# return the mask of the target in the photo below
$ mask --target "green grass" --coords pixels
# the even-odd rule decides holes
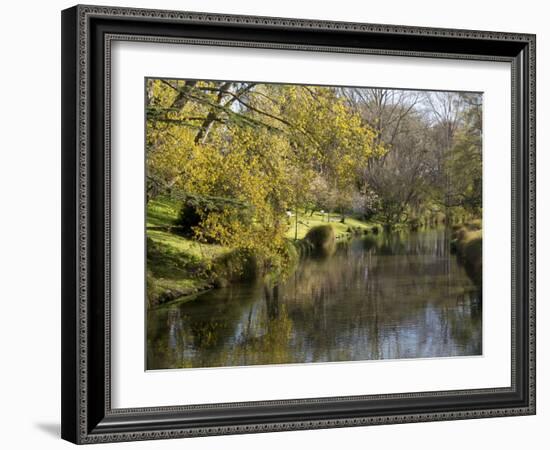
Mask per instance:
[[[185,252],[182,252],[170,246],[148,238],[147,245],[147,294],[149,305],[153,306],[159,304],[184,296],[194,294],[199,291],[208,288],[209,284],[200,260],[195,256]]]
[[[167,231],[152,229],[147,229],[147,236],[154,241],[166,246],[175,251],[186,254],[197,259],[207,259],[216,257],[228,252],[229,250],[219,245],[211,244],[202,244],[184,237]],[[167,199],[150,200],[147,206],[147,227],[157,227],[170,226],[174,225],[178,215],[179,208],[177,202]]]
[[[328,215],[317,211],[310,215],[310,212],[304,214],[303,210],[299,210],[297,239],[303,239],[311,227],[313,227],[330,223],[334,230],[336,237],[339,238],[349,235],[348,228],[358,228],[371,230],[373,226],[378,225],[379,230],[382,227],[378,224],[374,223],[369,223],[350,217],[346,217],[345,223],[340,223],[340,216],[336,214],[330,215],[330,222],[327,221]],[[171,226],[175,224],[178,216],[179,207],[177,203],[169,199],[163,198],[149,201],[147,208],[147,226],[159,227],[160,226]],[[155,230],[148,230],[148,236],[154,239],[177,248],[182,251],[189,251],[200,256],[200,248],[193,246],[193,241],[184,238],[171,233]],[[285,236],[293,240],[295,236],[295,216],[289,217],[289,228]],[[217,250],[223,253],[223,247],[208,245],[203,245],[203,247],[219,247]]]
[[[147,236],[156,242],[160,243],[169,247],[176,251],[185,253],[198,259],[210,259],[227,253],[230,250],[217,244],[202,244],[197,242],[169,232],[157,230],[147,230]]]
[[[148,243],[147,266],[147,289],[149,304],[152,306],[177,299],[190,298],[200,291],[209,288],[224,276],[229,281],[241,270],[233,270],[235,266],[247,268],[250,261],[241,257],[237,263],[232,260],[233,249],[214,244],[204,244],[168,231],[168,227],[175,225],[179,210],[178,203],[169,199],[162,198],[149,201],[147,207],[147,231]],[[330,222],[336,238],[349,237],[351,229],[361,232],[366,229],[370,229],[377,224],[366,223],[350,217],[346,218],[346,223],[340,223],[340,216],[333,215]],[[298,239],[303,239],[311,228],[322,225],[327,225],[327,215],[316,212],[312,215],[301,212],[299,216],[298,229]],[[290,240],[294,240],[294,217],[290,217],[288,230],[285,236]],[[212,267],[223,276],[212,277]]]
[[[147,215],[146,226],[169,226],[174,225],[178,215],[178,205],[173,201],[166,199],[157,199],[148,201],[147,210]]]
[[[316,226],[330,224],[333,228],[337,239],[350,235],[348,229],[358,228],[362,230],[366,229],[370,231],[377,224],[364,222],[351,217],[346,217],[345,223],[340,223],[340,216],[335,214],[331,216],[330,222],[327,221],[328,216],[319,212],[315,212],[310,217],[310,213],[304,214],[303,211],[299,211],[298,216],[298,223],[297,238],[302,240],[310,229]],[[290,219],[290,226],[285,236],[291,239],[295,239],[295,216],[293,215]],[[379,224],[378,226],[379,230],[381,228]]]
[[[161,278],[155,277],[152,279],[148,276],[148,294],[149,304],[152,306],[176,299],[185,296],[191,295],[203,290],[209,286],[205,280],[186,278],[174,279],[176,278]],[[172,293],[174,294],[168,297],[166,293]]]

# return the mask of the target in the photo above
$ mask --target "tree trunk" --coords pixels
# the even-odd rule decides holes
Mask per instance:
[[[295,235],[294,239],[295,241],[297,240],[298,226],[298,209],[296,205],[295,210]]]

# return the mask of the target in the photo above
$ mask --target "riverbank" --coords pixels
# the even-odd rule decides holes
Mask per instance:
[[[314,227],[330,224],[335,234],[335,239],[342,239],[347,238],[353,234],[365,234],[372,233],[376,234],[382,230],[382,225],[375,222],[368,222],[359,220],[353,217],[346,217],[342,223],[341,217],[333,214],[331,215],[317,211],[311,212],[305,212],[298,210],[298,219],[296,222],[296,212],[292,212],[288,219],[289,228],[286,234],[286,238],[300,240],[305,238],[306,234]]]
[[[262,278],[253,283],[238,283],[203,293],[194,301],[184,298],[148,311],[148,369],[168,369],[182,367],[219,367],[294,363],[476,355],[481,354],[481,298],[455,255],[441,249],[449,247],[449,230],[439,227],[412,232],[359,236],[337,242],[336,251],[328,258],[303,257],[289,279],[273,283]]]
[[[457,256],[458,261],[464,266],[467,274],[479,290],[482,286],[482,220],[473,220],[461,226],[456,226],[453,231],[453,238],[451,244],[451,249]]]
[[[192,300],[199,294],[211,289],[227,286],[234,283],[253,280],[265,276],[280,277],[280,269],[269,268],[269,261],[264,261],[260,256],[244,250],[232,249],[211,243],[202,243],[177,234],[178,203],[166,199],[150,200],[147,206],[147,297],[150,308],[176,300],[182,301]],[[316,253],[329,255],[335,246],[334,241],[347,239],[355,235],[376,234],[381,230],[380,224],[364,222],[348,216],[343,223],[338,216],[317,212],[305,212],[298,210],[298,221],[294,215],[288,215],[288,229],[286,236],[288,243],[289,265],[295,264],[301,255]]]

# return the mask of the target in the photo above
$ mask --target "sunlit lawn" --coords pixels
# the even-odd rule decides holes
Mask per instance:
[[[296,233],[295,212],[288,219],[289,226],[285,237],[291,239],[303,239],[307,233],[314,226],[330,224],[333,228],[338,239],[349,235],[350,229],[358,228],[371,230],[376,224],[364,222],[351,217],[346,217],[345,223],[341,223],[339,215],[331,214],[329,223],[329,214],[316,211],[312,214],[298,209],[298,224]],[[228,251],[228,249],[216,244],[202,244],[170,232],[166,230],[148,229],[147,236],[158,242],[169,246],[175,250],[200,259],[207,259],[216,257]],[[147,227],[168,227],[175,224],[178,216],[178,207],[177,203],[168,199],[157,199],[149,201],[147,208]]]
[[[211,244],[201,244],[197,242],[166,231],[154,230],[147,230],[147,236],[159,243],[169,246],[175,250],[179,251],[200,259],[211,258],[215,257],[227,252],[228,249],[219,245]]]
[[[178,207],[176,203],[167,199],[160,198],[148,201],[147,210],[147,226],[167,226],[174,225],[178,215]]]
[[[340,223],[341,216],[334,214],[330,214],[330,222],[328,220],[328,216],[326,213],[314,212],[312,216],[308,211],[305,215],[303,211],[298,210],[298,223],[297,236],[295,228],[296,222],[296,216],[293,214],[289,219],[289,228],[286,234],[287,238],[294,239],[296,237],[300,239],[304,238],[310,228],[320,225],[325,225],[330,224],[333,228],[337,238],[349,235],[349,228],[372,229],[375,224],[364,222],[347,216],[344,223]]]

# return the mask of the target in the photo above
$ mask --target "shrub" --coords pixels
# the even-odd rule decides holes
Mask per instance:
[[[197,205],[185,202],[182,206],[179,211],[177,221],[176,219],[176,224],[178,227],[178,234],[189,237],[193,236],[193,229],[200,225],[202,219]]]
[[[482,284],[482,230],[478,230],[468,233],[460,251],[464,266],[468,275],[476,285],[480,288]]]
[[[311,228],[303,239],[311,243],[314,253],[320,256],[328,256],[334,253],[336,246],[336,240],[333,228],[329,225],[322,225]]]
[[[222,256],[214,261],[212,269],[213,282],[216,287],[223,287],[228,285],[232,282],[247,281],[254,281],[265,273],[265,260],[259,255],[250,250],[244,249],[237,249]]]
[[[451,242],[451,252],[456,253],[459,261],[464,267],[467,274],[477,287],[481,289],[482,283],[482,237],[481,220],[476,220],[469,223],[462,227],[458,228],[453,231],[453,238]]]
[[[196,228],[206,221],[209,215],[213,213],[229,212],[228,218],[235,219],[242,223],[249,223],[251,220],[251,212],[248,205],[234,199],[220,197],[189,195],[185,195],[180,197],[182,201],[176,222],[177,230],[178,234],[188,237],[194,237]],[[215,242],[214,238],[206,236],[209,242]]]

